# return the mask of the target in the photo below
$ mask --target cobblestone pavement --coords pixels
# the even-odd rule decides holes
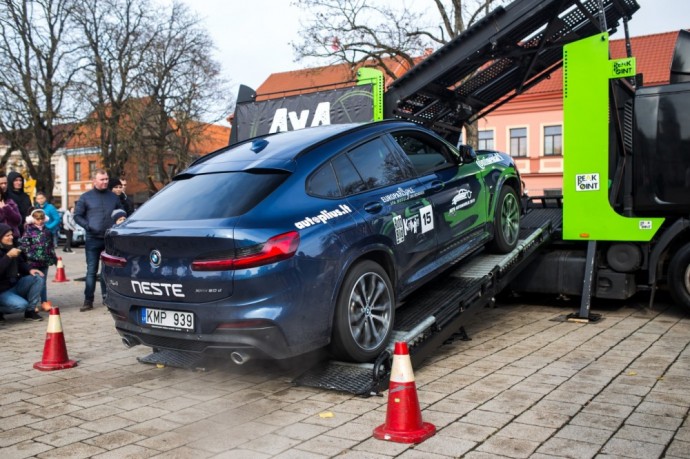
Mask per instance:
[[[573,307],[518,304],[504,304],[479,311],[466,328],[473,341],[447,344],[415,374],[424,421],[436,424],[438,434],[417,446],[378,441],[372,437],[372,430],[385,421],[386,397],[361,398],[331,391],[292,386],[291,381],[302,369],[281,369],[274,363],[222,364],[203,372],[141,364],[135,359],[150,352],[142,346],[125,350],[103,305],[90,312],[80,314],[84,284],[74,279],[84,275],[84,252],[79,249],[63,256],[68,283],[49,283],[49,296],[59,308],[70,358],[80,361],[74,369],[49,372],[34,371],[32,364],[41,360],[47,322],[25,322],[19,315],[7,316],[7,324],[0,326],[2,341],[0,376],[0,457],[197,458],[346,458],[621,457],[690,457],[690,320],[681,309],[660,304],[650,311],[642,301],[597,305],[605,319],[595,324],[576,324],[556,320]]]

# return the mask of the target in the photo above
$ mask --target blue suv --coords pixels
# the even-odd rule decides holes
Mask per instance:
[[[264,136],[222,149],[197,160],[122,224],[109,230],[102,258],[107,288],[107,306],[125,343],[196,352],[219,350],[244,360],[251,357],[287,358],[326,346],[338,358],[360,362],[372,360],[385,348],[391,335],[396,309],[407,295],[484,244],[499,252],[510,252],[518,243],[521,181],[512,159],[503,153],[454,147],[426,128],[401,120],[374,123],[324,126]]]

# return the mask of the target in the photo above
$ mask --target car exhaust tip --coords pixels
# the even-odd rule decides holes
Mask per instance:
[[[247,353],[239,351],[235,351],[230,354],[231,359],[234,363],[238,365],[242,365],[247,362],[250,358],[250,357]]]
[[[139,343],[135,338],[128,336],[123,336],[122,338],[122,342],[127,348],[131,348],[140,344]]]

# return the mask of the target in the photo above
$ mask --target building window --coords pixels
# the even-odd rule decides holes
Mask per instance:
[[[81,163],[79,162],[75,162],[74,165],[74,180],[76,181],[80,181],[82,180],[81,167]]]
[[[494,150],[494,130],[479,130],[478,133],[478,150]]]
[[[527,157],[527,128],[511,128],[510,131],[510,152],[511,156],[516,157]]]
[[[96,173],[97,165],[96,161],[90,161],[88,162],[89,170],[89,176],[90,178],[94,178]]]
[[[555,126],[544,126],[544,156],[558,156],[562,155],[562,126],[559,125]]]

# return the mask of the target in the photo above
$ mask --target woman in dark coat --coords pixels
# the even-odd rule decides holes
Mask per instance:
[[[24,191],[24,178],[20,173],[12,171],[8,175],[8,184],[7,193],[8,197],[16,203],[23,221],[29,214],[32,205],[31,200],[28,195]]]

